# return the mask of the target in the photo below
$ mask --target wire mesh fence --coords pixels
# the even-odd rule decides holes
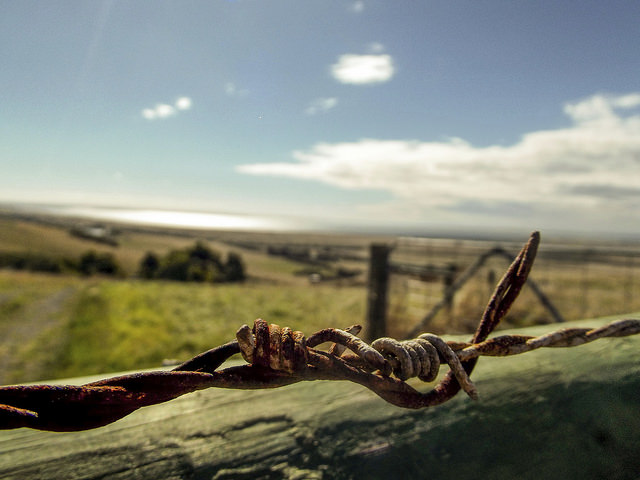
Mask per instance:
[[[518,248],[516,243],[403,237],[394,242],[389,259],[391,267],[388,283],[387,314],[387,334],[404,339],[441,301],[445,304],[424,326],[423,330],[439,333],[464,333],[472,331],[482,311],[482,305],[487,299],[508,262],[505,255],[486,255],[493,250],[516,253]],[[560,317],[567,321],[621,314],[640,311],[640,296],[632,294],[640,284],[640,246],[632,245],[601,246],[551,243],[541,245],[535,267],[530,278],[558,312]],[[518,302],[503,321],[503,327],[513,327],[552,323],[558,321],[532,289],[525,289]],[[483,255],[488,257],[463,286],[447,298],[447,289]],[[414,268],[393,268],[394,265]]]

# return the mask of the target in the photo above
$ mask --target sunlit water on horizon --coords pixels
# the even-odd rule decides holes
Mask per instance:
[[[134,225],[189,229],[270,232],[325,232],[355,234],[385,235],[450,239],[469,239],[485,241],[498,241],[521,240],[528,230],[516,229],[511,230],[494,228],[490,230],[460,226],[454,227],[422,226],[397,220],[390,225],[332,219],[314,219],[302,217],[232,213],[219,213],[147,208],[109,207],[78,205],[8,203],[3,205],[9,210],[29,214],[43,214],[77,219],[85,221],[98,221],[122,223]],[[585,236],[574,232],[575,238],[584,238]],[[564,238],[574,238],[560,231]],[[618,239],[627,238],[620,235]]]
[[[182,229],[217,230],[256,232],[316,232],[424,237],[448,239],[453,238],[471,238],[494,241],[499,237],[510,240],[512,236],[506,233],[500,234],[494,231],[489,235],[483,235],[478,231],[469,232],[461,228],[422,228],[416,225],[399,223],[389,226],[382,224],[377,225],[363,222],[331,220],[324,220],[296,217],[232,213],[216,213],[147,208],[109,207],[79,205],[41,204],[26,204],[14,203],[5,205],[10,209],[27,214],[44,214],[85,221],[122,223],[132,225],[149,226]]]
[[[59,206],[49,206],[45,209],[50,213],[66,216],[143,225],[163,226],[181,228],[232,230],[274,230],[278,231],[291,230],[301,230],[311,227],[299,221],[281,218],[265,216],[219,213],[192,212],[186,211],[154,209],[104,208],[96,207]]]

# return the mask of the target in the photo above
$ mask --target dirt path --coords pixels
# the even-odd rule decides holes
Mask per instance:
[[[41,359],[36,356],[25,360],[24,355],[26,355],[33,338],[48,332],[53,333],[57,327],[62,326],[65,320],[64,312],[78,288],[74,286],[68,285],[27,303],[23,305],[16,301],[16,308],[3,318],[0,327],[0,384],[5,384],[9,382],[20,382],[38,379],[43,366]],[[63,339],[51,336],[47,342],[50,348],[59,343]],[[3,302],[11,302],[19,293],[14,294],[4,294]]]

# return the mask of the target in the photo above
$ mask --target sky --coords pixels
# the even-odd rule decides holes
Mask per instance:
[[[0,1],[0,201],[281,216],[326,226],[429,232],[438,229],[549,231],[640,234],[640,1],[574,1],[270,0]]]

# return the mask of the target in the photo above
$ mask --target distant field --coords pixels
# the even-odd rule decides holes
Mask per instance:
[[[209,231],[168,229],[149,227],[144,228],[124,225],[114,225],[121,232],[116,236],[119,246],[112,246],[69,235],[70,228],[78,224],[78,220],[54,218],[45,223],[40,219],[17,219],[0,215],[0,252],[27,252],[44,253],[54,256],[78,257],[87,250],[112,253],[123,268],[126,274],[130,276],[137,272],[140,261],[147,252],[163,254],[172,249],[178,249],[193,245],[195,241],[202,240],[223,254],[232,251],[239,252],[246,260],[249,276],[256,280],[263,280],[303,284],[307,284],[307,277],[303,275],[299,277],[292,275],[302,269],[301,264],[278,257],[265,255],[265,245],[293,244],[344,245],[352,248],[364,257],[369,243],[380,237],[372,236],[347,236],[323,234],[295,233],[213,232]],[[80,223],[89,224],[88,220]]]
[[[109,246],[69,235],[69,221],[50,222],[0,217],[0,252],[34,252],[75,258],[90,249],[112,253],[128,274],[125,279],[36,274],[0,269],[0,383],[17,382],[152,367],[167,359],[182,360],[233,338],[237,327],[258,317],[301,330],[306,334],[325,327],[338,327],[365,322],[366,300],[366,276],[368,245],[374,241],[391,242],[389,238],[360,236],[179,231],[122,227],[117,237],[119,246]],[[574,249],[560,255],[543,247],[531,276],[568,320],[640,311],[640,257],[610,256],[576,255]],[[168,250],[191,246],[198,239],[224,254],[231,250],[240,253],[247,266],[248,281],[234,285],[210,285],[138,280],[133,278],[142,257],[149,251],[164,255]],[[426,328],[435,333],[466,333],[474,329],[496,281],[508,266],[505,259],[491,259],[455,297],[450,309],[443,309]],[[388,334],[401,338],[442,298],[443,286],[441,277],[426,281],[392,275],[390,284]],[[412,252],[397,247],[392,259],[423,264],[432,262],[443,267],[452,262],[463,268],[493,243],[435,240]],[[265,253],[268,245],[327,245],[346,254],[342,259],[313,265]],[[504,327],[549,323],[552,319],[527,288],[505,320]],[[357,276],[311,285],[308,275],[312,270],[330,276],[339,269],[361,271]],[[508,246],[516,251],[518,243]]]

